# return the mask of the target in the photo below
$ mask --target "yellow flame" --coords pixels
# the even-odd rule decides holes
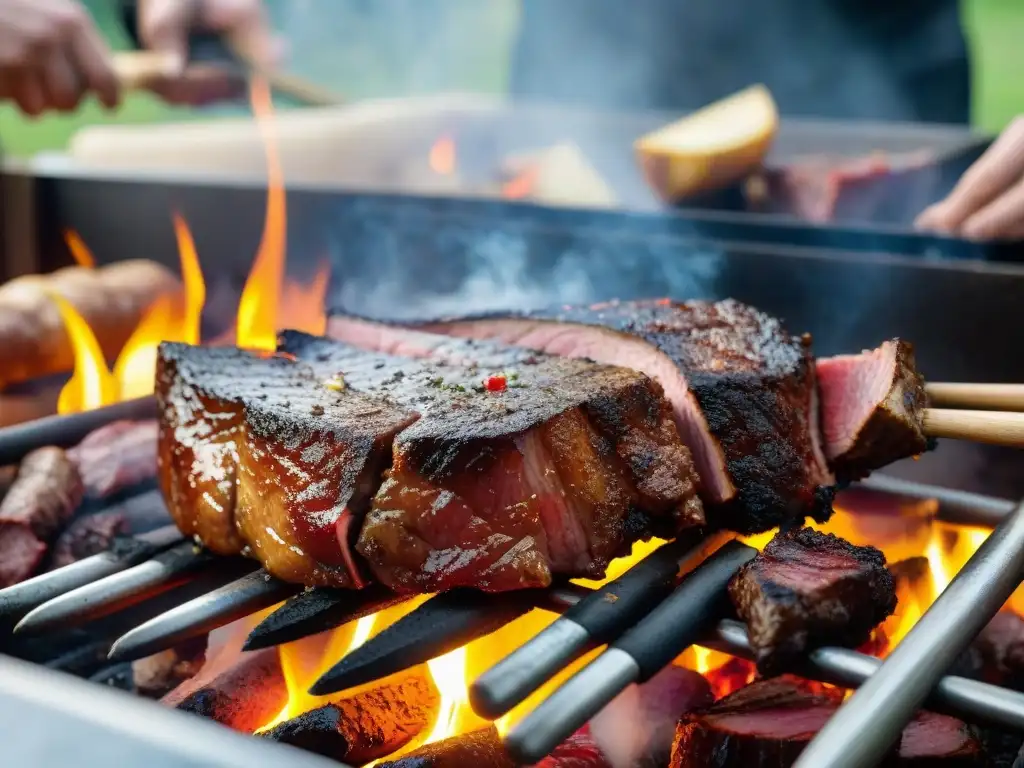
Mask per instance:
[[[89,325],[69,301],[54,292],[49,296],[58,309],[75,353],[75,367],[73,375],[60,392],[57,405],[58,413],[67,414],[97,408],[117,401],[119,395],[117,381],[110,372],[99,344]]]
[[[64,239],[69,251],[77,264],[82,267],[91,268],[95,268],[95,260],[93,255],[82,239],[76,231],[68,229],[63,232]]]
[[[247,279],[240,300],[237,321],[237,342],[239,346],[255,349],[275,350],[281,289],[285,273],[286,247],[286,198],[283,183],[283,173],[277,143],[273,117],[274,113],[270,89],[262,78],[254,78],[250,91],[250,100],[263,141],[268,174],[267,209],[262,238],[253,267]]]
[[[186,222],[179,214],[174,214],[173,220],[185,293],[184,307],[176,297],[162,296],[148,309],[122,350],[114,367],[114,374],[119,384],[121,399],[141,397],[152,393],[158,346],[163,340],[194,344],[200,342],[201,317],[206,295],[205,284],[193,238]]]
[[[441,696],[441,703],[439,713],[433,729],[423,743],[430,744],[452,736],[458,732],[460,710],[467,702],[467,690],[465,676],[467,648],[463,647],[428,662],[428,668]]]

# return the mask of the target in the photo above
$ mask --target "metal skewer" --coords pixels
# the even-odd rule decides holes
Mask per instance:
[[[1023,502],[988,538],[889,657],[852,697],[848,699],[808,746],[795,764],[796,768],[856,768],[877,763],[896,741],[906,724],[957,657],[997,612],[1019,584],[1024,573],[1024,506]],[[880,711],[887,713],[884,718],[877,717]]]

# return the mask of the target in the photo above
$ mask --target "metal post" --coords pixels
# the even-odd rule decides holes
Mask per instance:
[[[802,753],[794,768],[859,768],[877,763],[898,739],[904,727],[957,657],[997,612],[1020,583],[1024,572],[1024,502],[993,532],[921,619],[871,677],[844,704]]]

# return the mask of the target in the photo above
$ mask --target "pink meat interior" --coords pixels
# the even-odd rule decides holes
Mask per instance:
[[[896,345],[886,341],[877,349],[856,354],[819,359],[816,366],[821,404],[826,456],[831,460],[847,452],[852,446],[861,430],[874,411],[887,397],[893,380],[896,362]]]
[[[691,452],[707,498],[715,504],[732,499],[735,489],[726,470],[724,457],[683,375],[667,356],[644,342],[603,328],[563,323],[509,319],[440,324],[423,327],[424,331],[465,338],[493,340],[558,356],[589,360],[639,371],[659,382],[672,406],[680,436]],[[344,317],[333,317],[329,322],[327,335],[366,348],[368,338],[388,337],[386,327]],[[417,354],[406,344],[395,341],[394,349],[383,350],[412,357]]]
[[[836,711],[835,706],[825,703],[796,708],[759,709],[751,712],[707,716],[705,719],[714,723],[718,729],[750,737],[762,737],[774,740],[810,740],[825,724]]]

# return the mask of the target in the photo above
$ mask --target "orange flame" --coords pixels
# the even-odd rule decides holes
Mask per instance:
[[[439,138],[431,148],[428,157],[429,168],[439,175],[450,175],[455,172],[457,163],[456,146],[453,138],[447,135]]]
[[[57,411],[61,414],[68,414],[99,407],[116,401],[118,396],[118,382],[109,371],[99,344],[89,325],[69,301],[53,292],[50,297],[57,307],[75,351],[75,369],[71,378],[63,387],[58,398]]]
[[[64,231],[63,236],[69,251],[77,264],[82,267],[91,268],[95,268],[95,260],[93,255],[77,232],[69,229]]]
[[[268,172],[267,210],[262,238],[253,267],[243,289],[237,315],[237,342],[239,346],[253,349],[272,350],[276,348],[281,287],[284,281],[286,253],[286,198],[283,182],[283,173],[277,143],[273,117],[274,113],[270,89],[262,78],[254,78],[250,90],[251,105],[263,140]]]
[[[501,193],[502,197],[512,200],[523,199],[527,198],[533,191],[540,173],[539,168],[535,166],[527,169],[517,175],[502,186]]]

